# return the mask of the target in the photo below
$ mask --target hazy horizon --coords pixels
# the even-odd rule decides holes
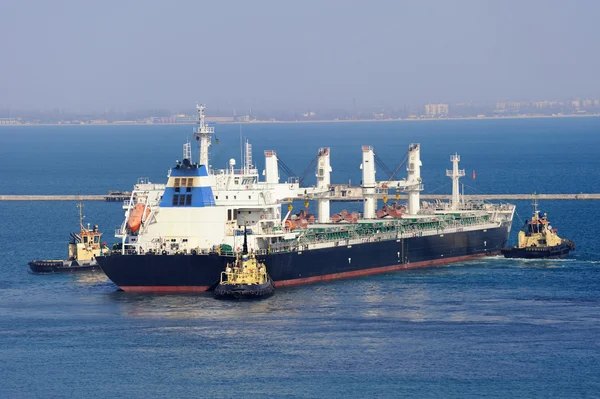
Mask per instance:
[[[432,0],[427,2],[390,1],[358,2],[336,1],[307,1],[296,3],[272,1],[199,3],[194,1],[164,2],[111,1],[88,3],[73,1],[52,2],[7,0],[0,4],[0,33],[3,37],[4,56],[0,66],[0,108],[89,110],[106,109],[191,109],[197,100],[219,109],[267,109],[352,108],[354,100],[357,107],[398,106],[430,102],[489,102],[505,98],[515,101],[576,98],[600,98],[599,57],[595,50],[600,41],[594,24],[600,3],[585,0],[569,3],[542,0],[493,2]]]

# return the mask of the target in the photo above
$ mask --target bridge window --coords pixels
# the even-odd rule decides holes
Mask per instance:
[[[188,193],[191,193],[191,189],[193,188],[188,186],[186,189],[187,194]]]
[[[187,187],[192,187],[193,185],[193,178],[188,178],[187,181]]]
[[[175,178],[174,185],[175,187],[179,187],[180,185],[180,178]]]
[[[174,194],[173,197],[172,202],[172,206],[188,206],[192,205],[192,194]]]

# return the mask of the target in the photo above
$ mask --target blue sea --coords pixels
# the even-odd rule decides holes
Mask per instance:
[[[293,288],[279,288],[272,298],[255,302],[220,302],[207,295],[145,295],[120,292],[102,273],[33,275],[26,262],[38,258],[65,258],[69,232],[78,230],[78,211],[74,202],[0,202],[0,398],[147,398],[151,397],[230,398],[551,398],[600,397],[600,244],[597,221],[598,201],[542,201],[540,205],[560,234],[575,241],[578,249],[566,260],[529,261],[491,258],[436,268],[386,274]],[[450,193],[451,185],[444,172],[451,167],[450,154],[459,153],[465,173],[465,193],[600,193],[600,118],[558,118],[554,119],[276,124],[243,124],[241,134],[252,142],[257,168],[264,168],[263,150],[272,149],[296,175],[306,174],[305,185],[314,184],[314,172],[307,169],[320,147],[331,147],[332,182],[360,184],[361,145],[372,145],[378,157],[393,171],[404,159],[409,143],[421,143],[425,193]],[[167,171],[182,154],[182,143],[193,138],[190,126],[41,126],[0,128],[0,194],[97,194],[130,189],[139,177],[165,183]],[[109,246],[124,214],[119,203],[85,202],[85,223],[98,224]],[[211,147],[212,167],[224,168],[232,157],[240,164],[240,126],[216,125],[219,142]],[[531,203],[519,200],[511,238],[513,244],[522,222],[531,215]],[[360,209],[360,204],[335,204],[335,209]],[[388,177],[380,167],[377,176],[380,181]]]

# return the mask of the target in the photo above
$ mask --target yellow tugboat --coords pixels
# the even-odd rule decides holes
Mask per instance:
[[[538,212],[537,201],[535,198],[533,203],[534,211],[531,221],[526,220],[524,226],[518,234],[518,246],[514,247],[504,248],[501,251],[505,258],[511,258],[540,259],[547,258],[562,258],[567,256],[570,251],[575,249],[575,244],[570,240],[559,237],[556,232],[557,230],[551,226],[546,213]]]
[[[244,230],[244,241],[242,253],[237,255],[235,262],[227,264],[225,271],[221,273],[220,281],[213,293],[214,297],[218,299],[251,299],[271,296],[274,292],[274,284],[267,272],[265,265],[257,260],[253,253],[248,254],[246,232]]]
[[[84,227],[82,210],[83,204],[78,204],[80,231],[78,234],[70,232],[71,240],[68,245],[68,259],[60,260],[35,260],[28,263],[32,271],[36,273],[69,272],[101,270],[94,257],[110,251],[101,240],[102,233],[99,233],[97,224],[92,229]]]

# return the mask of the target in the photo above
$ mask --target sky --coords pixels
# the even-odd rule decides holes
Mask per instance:
[[[267,0],[120,1],[1,0],[0,5],[0,35],[2,39],[0,63],[0,107],[19,109],[65,109],[76,111],[112,109],[191,108],[199,101],[220,109],[296,109],[345,108],[375,106],[397,107],[433,102],[477,102],[503,100],[528,101],[548,99],[600,98],[600,37],[597,26],[600,2],[592,0],[555,1],[551,0],[490,1],[480,0],[373,0],[369,1],[305,0],[301,1]]]

